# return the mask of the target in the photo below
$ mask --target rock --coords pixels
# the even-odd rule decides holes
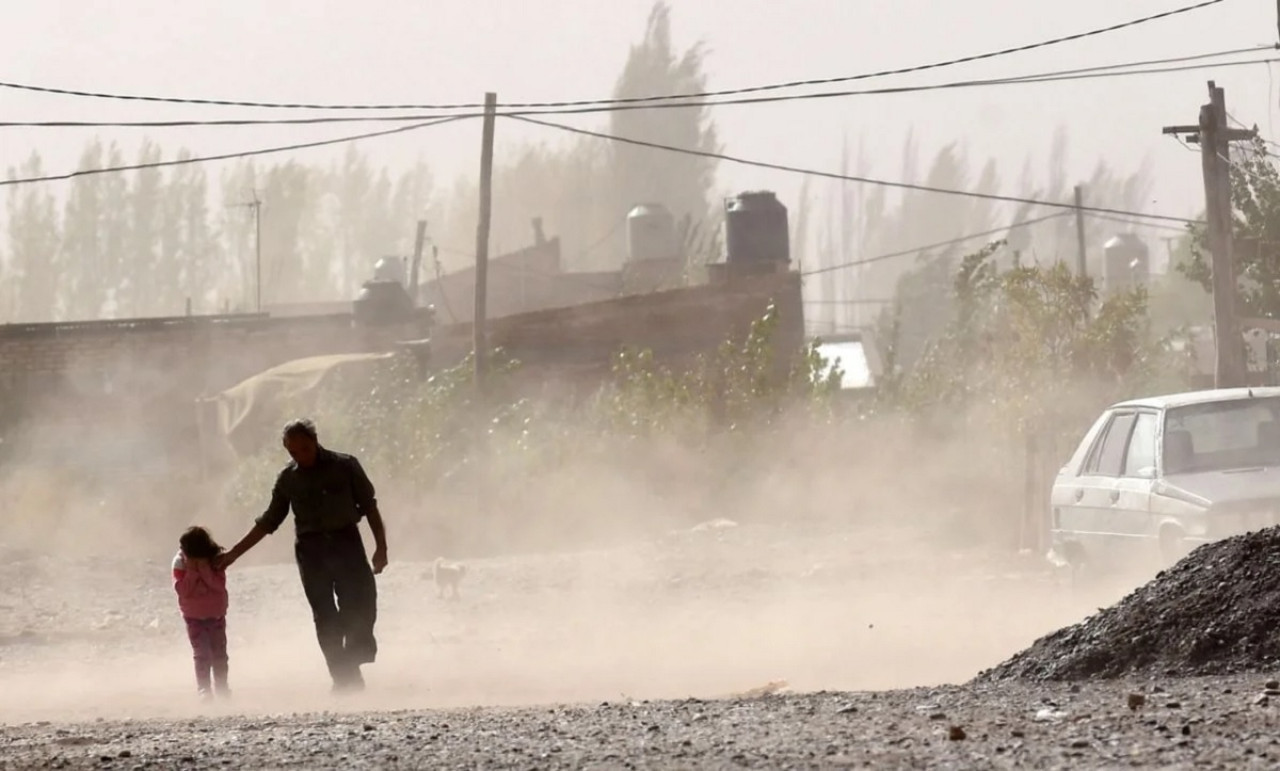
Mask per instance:
[[[1257,697],[1253,702],[1255,705],[1264,707],[1269,706],[1270,702],[1270,697],[1264,694]]]
[[[851,704],[847,704],[837,709],[836,714],[853,714],[858,712],[858,708]]]
[[[1127,705],[1130,710],[1136,711],[1145,705],[1146,701],[1145,695],[1138,693],[1129,693],[1127,699]]]
[[[1268,681],[1264,684],[1264,688],[1268,690],[1280,690],[1280,680],[1273,679]]]
[[[948,730],[948,739],[951,741],[962,741],[967,738],[967,734],[962,727],[953,725]]]

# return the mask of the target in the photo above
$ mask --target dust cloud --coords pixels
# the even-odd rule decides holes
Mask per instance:
[[[333,698],[291,556],[290,524],[235,566],[229,575],[232,701],[211,709],[243,713],[525,704],[723,696],[783,680],[794,690],[885,689],[965,681],[1046,633],[1120,597],[1128,581],[1074,595],[1035,553],[1017,551],[1018,475],[998,437],[932,436],[887,423],[785,429],[751,440],[764,450],[745,454],[724,447],[696,453],[656,440],[618,453],[618,462],[581,461],[522,485],[496,485],[483,512],[468,493],[412,495],[405,480],[386,479],[371,465],[390,532],[391,565],[379,581],[379,660],[366,668],[368,692],[348,700]],[[168,563],[182,527],[200,521],[228,546],[243,533],[255,511],[229,511],[217,479],[204,488],[166,489],[153,480],[105,500],[53,471],[17,467],[2,481],[8,510],[0,529],[0,722],[108,717],[187,716],[209,711],[196,702],[188,647],[170,584]],[[437,598],[429,563],[440,555],[468,565],[458,602]]]

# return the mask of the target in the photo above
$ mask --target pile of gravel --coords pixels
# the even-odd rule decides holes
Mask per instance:
[[[1082,622],[1048,635],[1002,664],[979,675],[974,682],[1006,682],[1012,680],[1042,680],[1071,681],[1114,678],[1136,675],[1191,676],[1274,672],[1280,659],[1280,528],[1270,528],[1202,546],[1115,605],[1100,611]]]

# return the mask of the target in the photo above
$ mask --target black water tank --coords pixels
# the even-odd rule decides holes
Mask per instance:
[[[772,191],[755,191],[742,193],[726,202],[726,221],[727,262],[735,264],[789,263],[789,230],[787,210]]]
[[[408,293],[400,282],[395,280],[373,280],[365,282],[353,303],[353,316],[356,323],[365,326],[376,326],[393,324],[410,319],[414,312],[414,304]]]

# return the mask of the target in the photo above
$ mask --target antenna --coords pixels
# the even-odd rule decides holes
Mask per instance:
[[[255,232],[255,279],[256,309],[257,313],[262,313],[262,288],[261,219],[261,209],[262,203],[258,189],[253,189],[253,200],[235,205],[249,209],[253,212]]]

